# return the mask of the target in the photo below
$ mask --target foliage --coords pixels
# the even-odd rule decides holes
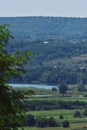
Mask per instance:
[[[81,117],[81,115],[80,111],[75,111],[73,117]]]
[[[7,17],[9,18],[5,17],[4,18],[0,18],[0,24],[7,23],[12,24],[10,25],[15,25],[10,27],[11,30],[13,35],[18,39],[27,40],[37,40],[39,38],[40,40],[57,39],[61,40],[68,39],[72,41],[77,41],[78,39],[83,40],[81,39],[86,39],[87,35],[86,32],[87,26],[86,21],[87,23],[87,18],[75,18],[59,17]]]
[[[35,95],[35,92],[32,90],[27,90],[29,91],[25,92],[25,94],[30,95]]]
[[[27,111],[30,110],[34,110],[32,111],[39,110],[47,110],[62,109],[71,109],[82,108],[86,108],[87,106],[87,102],[81,101],[64,101],[57,99],[59,100],[55,99],[57,100],[54,99],[54,100],[49,99],[51,100],[44,100],[46,99],[42,100],[38,99],[39,100],[32,99],[34,100],[28,100],[24,101]]]
[[[48,122],[48,126],[51,127],[57,127],[58,125],[55,119],[56,118],[50,117],[47,122]]]
[[[64,119],[64,116],[61,114],[59,117],[59,119]]]
[[[17,127],[22,125],[22,124],[24,120],[24,106],[23,101],[24,95],[19,91],[15,91],[10,87],[9,87],[8,83],[8,79],[12,76],[21,76],[22,72],[24,72],[23,64],[26,63],[27,63],[28,55],[29,57],[31,53],[30,52],[26,52],[22,54],[23,53],[17,52],[14,54],[12,54],[8,53],[7,48],[8,40],[12,37],[9,30],[8,29],[7,25],[0,25],[0,130],[4,130],[9,129],[17,130]]]
[[[47,125],[47,119],[44,117],[39,117],[36,121],[36,126],[39,127],[46,127]]]
[[[63,127],[65,128],[69,127],[69,122],[70,121],[64,120],[62,124]]]
[[[25,123],[26,126],[31,126],[35,127],[33,126],[42,127],[54,127],[58,126],[58,125],[54,117],[48,117],[50,118],[44,117],[40,117],[42,116],[36,117],[34,115],[30,114],[27,116],[27,119]]]
[[[53,91],[58,91],[57,88],[53,87],[52,90]]]
[[[61,94],[65,94],[68,89],[68,86],[65,84],[61,84],[58,88],[58,89]]]
[[[20,80],[19,81],[16,77],[14,80],[12,78],[8,81],[17,83],[21,81],[21,83],[38,83],[51,84],[55,84],[57,85],[62,83],[62,81],[63,81],[68,84],[76,84],[80,82],[84,83],[82,84],[87,84],[87,75],[86,71],[87,65],[87,34],[86,32],[87,28],[87,23],[86,25],[87,18],[71,18],[51,17],[17,17],[15,18],[11,17],[9,18],[0,18],[0,23],[8,23],[12,25],[15,25],[9,27],[12,33],[16,38],[14,41],[12,39],[9,43],[7,47],[9,52],[12,53],[16,51],[17,49],[22,51],[23,52],[30,50],[35,54],[34,58],[31,61],[32,64],[29,71],[28,70],[25,76],[24,74]],[[28,65],[24,67],[28,68]]]
[[[77,87],[77,91],[81,92],[85,92],[86,90],[85,86],[82,84],[78,84]]]
[[[86,116],[87,116],[87,109],[86,109],[83,111],[83,115]]]
[[[49,41],[49,46],[48,44],[46,45],[43,44],[43,41],[37,41],[29,43],[29,41],[24,42],[22,41],[21,41],[18,43],[15,42],[14,45],[9,44],[11,45],[10,46],[8,50],[12,52],[12,48],[11,48],[13,45],[13,50],[14,52],[17,48],[17,46],[19,46],[19,50],[23,50],[21,51],[23,52],[30,49],[35,55],[33,59],[31,59],[31,61],[32,65],[30,65],[30,69],[31,70],[27,71],[26,75],[23,75],[23,77],[21,80],[21,82],[30,83],[36,83],[53,84],[61,84],[62,82],[63,81],[68,84],[76,84],[80,82],[84,83],[82,84],[87,84],[87,75],[86,71],[87,61],[86,63],[87,57],[87,45],[86,43],[87,41],[84,42],[78,41],[79,42],[75,44],[68,42],[70,41],[64,42],[57,41],[53,40],[55,41]],[[17,82],[19,81],[15,80],[13,81]],[[28,66],[25,67],[28,68]],[[83,68],[84,70],[84,71],[82,70]],[[77,53],[78,51],[78,55]],[[11,80],[10,81],[11,83]]]
[[[34,115],[30,114],[27,116],[27,118],[26,125],[29,126],[35,126],[36,121]]]
[[[50,117],[51,118],[42,117],[38,117],[36,120],[36,126],[39,127],[57,127],[58,125],[55,119],[56,118]]]
[[[7,46],[8,52],[12,53],[16,51],[16,50],[20,50],[23,52],[30,50],[35,54],[34,58],[32,59],[31,60],[30,70],[24,75],[22,75],[22,78],[18,80],[18,78],[14,78],[14,79],[10,78],[8,82],[21,83],[38,83],[51,84],[55,84],[57,85],[62,83],[63,80],[66,84],[77,84],[81,82],[84,84],[87,84],[87,36],[86,32],[87,28],[86,22],[87,18],[71,18],[51,17],[17,17],[15,18],[0,18],[0,23],[9,23],[14,26],[9,27],[12,33],[16,38],[15,40],[10,40],[8,45]],[[25,66],[26,69],[28,69],[28,66]]]

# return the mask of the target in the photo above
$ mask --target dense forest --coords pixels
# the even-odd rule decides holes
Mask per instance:
[[[75,18],[59,17],[0,17],[0,24],[6,23],[11,25],[10,30],[11,30],[14,37],[20,40],[25,40],[34,41],[39,39],[40,40],[47,40],[51,39],[54,40],[56,39],[72,41],[76,40],[77,41],[82,39],[83,40],[87,39],[87,18]]]
[[[10,24],[9,28],[11,32],[14,37],[14,39],[9,41],[8,48],[9,53],[13,53],[14,51],[19,50],[23,52],[27,50],[31,51],[34,55],[30,60],[30,64],[24,67],[28,70],[27,71],[26,74],[21,77],[23,78],[20,78],[10,79],[10,82],[23,83],[34,83],[55,84],[60,84],[63,82],[69,84],[76,84],[80,83],[87,84],[87,18],[76,18],[56,17],[1,17],[0,20],[0,24]]]

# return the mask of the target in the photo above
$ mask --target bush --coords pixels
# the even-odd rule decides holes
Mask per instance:
[[[83,97],[87,97],[87,94],[84,94]]]
[[[47,118],[43,117],[40,117],[36,119],[36,126],[38,127],[42,127],[43,128],[47,126]]]
[[[67,89],[68,91],[68,86],[66,84],[62,84],[57,88],[59,89],[59,93],[64,94],[66,94]]]
[[[83,111],[83,115],[86,116],[87,116],[87,109],[86,109]]]
[[[64,122],[63,120],[62,126],[65,128],[69,127],[69,121],[65,120]]]
[[[36,122],[34,115],[30,115],[32,114],[28,115],[26,125],[29,126],[34,126]]]
[[[80,111],[75,111],[73,117],[81,117],[81,115]]]
[[[48,123],[47,123],[49,127],[54,127],[58,126],[57,122],[56,121],[53,117],[51,117],[48,119]]]
[[[61,114],[59,117],[59,119],[64,119],[63,115]]]
[[[53,86],[52,91],[58,91],[58,89],[54,87]]]
[[[48,127],[54,127],[58,126],[58,125],[56,121],[53,117],[48,118],[42,117],[40,117],[36,119],[36,126],[39,127],[43,127],[41,128]]]
[[[85,92],[86,90],[85,86],[83,84],[79,84],[78,86],[77,84],[77,91],[81,92]]]

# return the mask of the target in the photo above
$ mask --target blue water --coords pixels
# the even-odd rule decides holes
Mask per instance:
[[[38,84],[9,84],[10,86],[15,87],[33,87],[38,88],[51,89],[54,87],[58,87],[56,86],[50,85]]]

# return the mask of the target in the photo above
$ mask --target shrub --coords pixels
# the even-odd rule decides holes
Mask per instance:
[[[58,88],[60,93],[62,94],[66,94],[67,89],[68,91],[68,86],[65,84],[61,84]]]
[[[26,125],[29,126],[34,126],[36,122],[34,115],[30,115],[32,114],[28,115]]]
[[[54,127],[58,126],[57,122],[56,121],[53,117],[51,117],[48,119],[48,123],[47,123],[49,127]]]
[[[73,117],[81,117],[81,115],[80,111],[75,111]]]
[[[87,97],[87,94],[82,95],[85,97]]]
[[[65,120],[64,122],[63,120],[62,126],[65,128],[69,127],[69,121]]]
[[[39,127],[46,127],[47,125],[47,118],[43,117],[40,117],[36,119],[36,126]]]
[[[86,109],[83,111],[83,115],[86,116],[87,116],[87,109]]]
[[[54,87],[53,86],[52,91],[58,91],[58,89]]]
[[[61,114],[59,117],[59,119],[64,119],[63,115]]]
[[[39,127],[43,127],[41,128],[48,127],[54,127],[58,126],[57,122],[56,122],[55,118],[52,117],[48,118],[42,117],[38,117],[36,120],[36,126]]]

